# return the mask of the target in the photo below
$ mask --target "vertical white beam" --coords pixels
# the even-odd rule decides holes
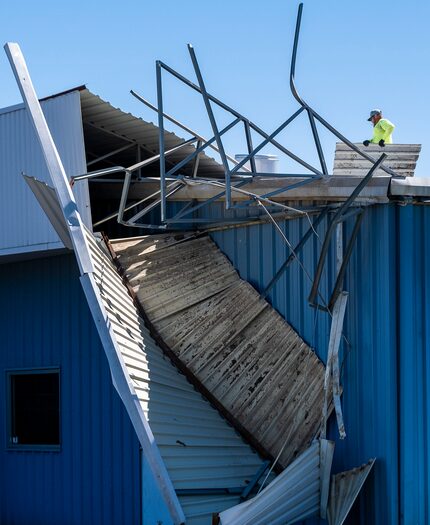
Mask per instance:
[[[14,43],[7,43],[4,47],[13,71],[25,105],[39,141],[53,185],[55,189],[64,217],[69,228],[71,237],[81,274],[92,272],[93,267],[84,233],[82,221],[65,171],[45,118],[35,91],[22,53],[18,44]]]
[[[324,399],[322,419],[321,439],[326,437],[326,431],[328,412],[329,397],[332,392],[333,398],[337,419],[340,436],[343,439],[346,435],[344,427],[340,401],[340,390],[339,367],[338,359],[340,342],[341,340],[345,313],[348,296],[348,292],[341,292],[338,297],[335,303],[332,314],[332,319],[327,360],[324,383]]]
[[[94,277],[94,269],[84,227],[66,174],[30,78],[24,58],[18,45],[13,43],[9,43],[4,46],[31,120],[39,140],[56,194],[71,238],[81,275],[81,283],[109,363],[113,383],[123,401],[156,481],[165,501],[175,525],[182,525],[185,521],[185,517],[148,423],[125,367],[116,343],[116,339],[108,322]]]

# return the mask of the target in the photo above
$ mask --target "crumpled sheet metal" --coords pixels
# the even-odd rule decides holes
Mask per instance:
[[[221,525],[282,525],[291,524],[320,514],[322,505],[324,506],[326,502],[322,501],[323,487],[329,485],[331,465],[334,449],[334,443],[326,440],[321,440],[315,442],[272,482],[268,486],[252,499],[222,512],[219,516]]]
[[[285,467],[307,448],[319,431],[323,402],[324,366],[313,351],[271,306],[245,281],[241,279],[229,261],[208,237],[164,234],[111,242],[131,285],[149,318],[164,340],[182,361],[240,423],[275,457],[280,454],[279,463]]]
[[[246,487],[263,463],[262,459],[245,443],[237,433],[209,402],[202,397],[163,353],[151,336],[110,258],[104,245],[87,232],[87,238],[95,270],[94,276],[113,336],[120,350],[129,383],[140,403],[175,490],[188,489]],[[239,503],[239,496],[227,494],[213,495],[180,495],[179,500],[186,517],[186,525],[202,525],[210,523],[211,515]]]
[[[329,525],[342,525],[347,517],[349,512],[370,472],[375,462],[375,457],[367,463],[359,467],[332,476],[330,491],[330,500],[328,512],[328,519]]]

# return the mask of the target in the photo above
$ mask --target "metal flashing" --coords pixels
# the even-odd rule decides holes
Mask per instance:
[[[23,175],[25,180],[57,233],[66,248],[72,250],[73,246],[67,225],[65,221],[64,216],[54,189],[43,182],[37,180],[36,178]]]

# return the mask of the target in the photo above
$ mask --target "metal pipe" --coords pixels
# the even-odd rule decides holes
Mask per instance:
[[[300,211],[294,208],[285,205],[278,202],[271,201],[268,199],[264,198],[257,194],[244,190],[242,190],[234,186],[231,191],[244,194],[254,198],[254,199],[269,203],[274,206],[280,207],[287,210]],[[216,181],[202,180],[198,179],[196,182],[221,187],[225,187],[224,183]],[[194,180],[192,184],[189,179],[184,179],[184,182],[192,185],[194,182]],[[303,212],[304,216],[307,213]]]
[[[200,153],[199,151],[196,155],[192,173],[192,177],[195,178],[197,175],[198,170],[200,161]],[[200,140],[198,140],[196,146],[197,149],[201,147],[202,145],[202,141]]]
[[[135,164],[127,168],[128,170],[133,172],[154,162],[160,159],[161,155],[157,153],[156,155]],[[196,142],[197,138],[194,137],[185,141],[174,147],[164,152],[164,158],[179,150],[186,146]]]
[[[106,159],[116,154],[124,151],[131,148],[135,144],[128,144],[124,146],[116,149],[107,154],[101,156],[89,162],[87,162],[87,167]]]
[[[171,219],[169,219],[165,222],[171,223],[176,221],[173,220],[176,218],[180,219],[183,215],[191,213],[198,210],[205,206],[210,204],[220,198],[225,194],[225,190],[223,190],[223,191],[212,197],[198,204],[193,207],[186,210],[181,210],[176,216]],[[241,181],[235,186],[233,187],[239,187],[244,185],[248,183],[248,181]]]
[[[324,307],[315,302],[318,292],[319,285],[322,275],[323,269],[331,240],[332,233],[339,219],[352,203],[361,191],[368,183],[372,177],[374,172],[379,167],[386,157],[387,155],[383,153],[367,174],[354,190],[346,201],[338,208],[331,221],[328,227],[321,250],[321,251],[311,290],[308,300],[311,306],[313,306],[326,311],[328,307]]]
[[[264,138],[268,138],[270,136],[254,123],[212,95],[208,93],[208,99],[232,114],[241,120],[248,120],[250,127]],[[285,154],[310,171],[318,175],[323,175],[318,169],[312,166],[290,151],[281,144],[272,138],[269,142]],[[201,92],[199,87],[185,77],[163,62],[160,61],[161,67],[190,87],[198,92]]]
[[[300,105],[304,107],[308,107],[304,101],[299,95],[296,88],[295,83],[295,69],[297,53],[299,36],[300,32],[301,20],[303,8],[303,3],[299,3],[295,32],[293,48],[292,55],[290,73],[290,88],[294,98],[298,101]]]
[[[252,153],[253,149],[252,137],[249,123],[248,119],[243,121],[244,125],[245,134],[247,145],[248,152],[249,156]],[[255,156],[251,156],[250,160],[251,170],[253,174],[257,171],[256,167]]]
[[[124,208],[124,212],[128,211],[134,207],[139,205],[146,201],[151,199],[157,196],[160,192],[160,190],[157,190],[157,191],[150,195],[129,206]],[[93,224],[93,227],[96,227],[118,216],[119,212],[114,212]],[[166,187],[169,188],[169,186]]]
[[[208,96],[204,82],[192,44],[188,44],[188,48],[194,69],[207,112],[215,138],[225,173],[226,185],[226,209],[229,209],[231,205],[231,189],[230,185],[231,181],[230,169],[218,128],[216,121]]]
[[[328,304],[328,308],[332,309],[337,300],[338,297],[341,292],[344,278],[347,266],[351,256],[354,245],[360,229],[360,227],[364,217],[364,210],[357,216],[351,236],[348,242],[347,248],[343,257],[342,263],[339,271],[337,277],[333,291],[330,299]]]
[[[178,163],[167,172],[166,177],[171,176],[194,158],[198,154],[204,150],[204,149],[217,139],[214,135],[209,141],[197,148],[194,152],[190,154],[184,159]],[[236,119],[219,132],[219,136],[221,136],[235,126],[241,119]]]
[[[160,215],[162,224],[166,218],[166,197],[165,164],[164,149],[165,149],[164,136],[163,103],[162,90],[161,65],[157,60],[156,65],[157,96],[158,108],[159,143],[160,161],[160,187],[161,209]]]
[[[115,166],[111,168],[107,168],[99,170],[85,174],[72,177],[72,181],[75,182],[81,180],[94,178],[112,174],[117,173],[122,171],[127,172],[125,171],[133,172],[152,163],[160,159],[160,153],[154,156],[137,163],[127,168],[120,166]],[[196,141],[197,139],[193,138],[183,142],[177,146],[166,151],[163,155],[167,156],[176,151],[187,145]]]
[[[329,208],[326,206],[316,218],[313,223],[308,229],[304,235],[285,261],[278,270],[275,275],[260,295],[261,299],[265,299],[286,269],[291,263],[295,258],[296,254],[298,254],[304,246],[313,233],[316,228],[320,223],[326,216],[328,212]]]
[[[73,183],[77,181],[99,177],[116,173],[126,171],[126,168],[125,168],[121,166],[115,166],[113,167],[99,170],[85,174],[77,176],[71,178],[71,182]]]
[[[339,132],[324,119],[307,104],[298,93],[295,83],[295,70],[297,53],[300,30],[303,7],[303,3],[299,3],[294,40],[292,55],[290,73],[290,88],[293,95],[300,105],[306,109],[307,109],[311,123],[311,127],[315,125],[312,121],[310,114],[316,119],[338,138],[361,156],[370,162],[374,163],[376,160],[362,151]],[[392,170],[385,166],[380,166],[384,171],[394,177],[400,177]],[[319,137],[317,140],[314,133],[314,137],[318,149]]]
[[[127,225],[131,225],[135,223],[140,218],[147,214],[150,211],[162,203],[161,188],[160,189],[160,197],[156,202],[152,203],[136,214],[128,220],[126,222]],[[169,191],[165,192],[165,198],[166,198],[172,195],[182,188],[183,184],[179,183],[178,185],[174,187]],[[172,183],[171,187],[175,185],[175,183]]]
[[[323,151],[319,137],[318,132],[312,112],[308,110],[307,112],[311,127],[312,132],[318,155],[321,166],[323,172],[326,177],[328,176],[328,172]]]
[[[237,172],[243,165],[251,159],[254,159],[254,156],[263,148],[277,135],[295,119],[305,108],[300,108],[290,117],[265,139],[250,153],[235,166],[231,171],[233,173]]]
[[[185,131],[196,137],[198,139],[205,143],[209,142],[204,137],[182,123],[173,117],[163,112],[163,115],[166,120],[168,120]],[[158,108],[143,97],[135,92],[136,91],[131,90],[130,93],[138,100],[154,111],[158,112]],[[235,164],[238,164],[238,162],[235,158],[231,156],[226,153],[226,157]],[[208,146],[219,154],[218,148],[213,144],[209,144]],[[248,168],[244,168],[248,173],[252,171]]]

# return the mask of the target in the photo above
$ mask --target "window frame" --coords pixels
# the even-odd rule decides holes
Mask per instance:
[[[59,366],[46,367],[16,368],[6,370],[6,401],[7,405],[6,410],[7,417],[6,426],[6,449],[9,451],[29,451],[52,452],[60,452],[62,447],[61,403],[61,370]],[[42,374],[58,374],[58,398],[59,420],[59,444],[21,444],[12,442],[12,421],[13,417],[12,396],[12,377],[19,375],[38,375]]]

